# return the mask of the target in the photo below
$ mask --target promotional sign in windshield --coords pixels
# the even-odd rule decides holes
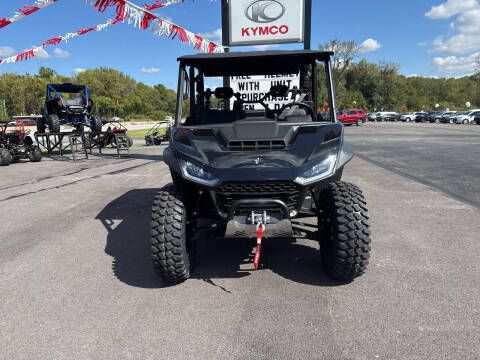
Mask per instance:
[[[249,45],[258,45],[278,43],[282,43],[303,42],[304,38],[305,4],[305,0],[230,0],[230,46]]]
[[[277,75],[255,76],[238,76],[230,77],[230,85],[235,93],[239,92],[243,101],[257,101],[261,99],[269,92],[271,87],[275,85],[287,85],[291,90],[295,87],[299,88],[300,83],[298,74],[281,74]],[[264,101],[272,109],[279,109],[284,105],[293,101],[288,97],[283,98],[268,98]],[[258,103],[253,104],[244,104],[244,110],[264,110],[264,107]],[[233,104],[234,99],[232,99],[232,108]]]

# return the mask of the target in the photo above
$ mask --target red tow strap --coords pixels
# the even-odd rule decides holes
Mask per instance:
[[[257,244],[256,253],[254,259],[254,266],[255,270],[258,270],[260,258],[261,256],[261,251],[263,232],[263,227],[261,224],[258,228],[257,233]]]

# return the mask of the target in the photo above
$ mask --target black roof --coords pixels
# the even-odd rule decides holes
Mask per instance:
[[[234,52],[210,54],[200,54],[183,56],[177,59],[183,64],[189,66],[195,66],[203,69],[206,76],[220,76],[225,74],[232,75],[261,75],[291,73],[297,73],[303,65],[312,63],[315,61],[327,61],[333,54],[333,52],[328,52],[308,50],[298,50],[296,51],[266,51],[244,52]]]
[[[69,83],[66,83],[62,84],[51,84],[47,85],[50,86],[56,91],[66,93],[77,93],[85,90],[86,86],[84,85],[76,85]]]

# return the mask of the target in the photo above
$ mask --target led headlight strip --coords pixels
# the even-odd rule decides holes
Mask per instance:
[[[332,175],[335,167],[337,156],[335,155],[331,155],[321,162],[316,164],[307,170],[294,180],[297,183],[301,185],[308,185],[326,178]]]
[[[180,160],[180,165],[182,173],[185,178],[194,182],[209,186],[213,186],[219,183],[219,179],[210,173],[205,170],[200,166],[193,163],[189,161],[184,160]]]

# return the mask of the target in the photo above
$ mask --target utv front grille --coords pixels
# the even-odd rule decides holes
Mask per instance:
[[[246,182],[242,183],[232,182],[224,183],[216,190],[217,201],[220,208],[224,211],[228,211],[235,201],[245,199],[268,199],[281,200],[286,204],[290,211],[298,208],[301,198],[301,191],[295,183],[291,182]],[[270,209],[262,209],[266,211]]]
[[[286,148],[285,140],[263,140],[261,141],[231,141],[228,146],[230,151],[246,151],[267,150],[282,150]]]

